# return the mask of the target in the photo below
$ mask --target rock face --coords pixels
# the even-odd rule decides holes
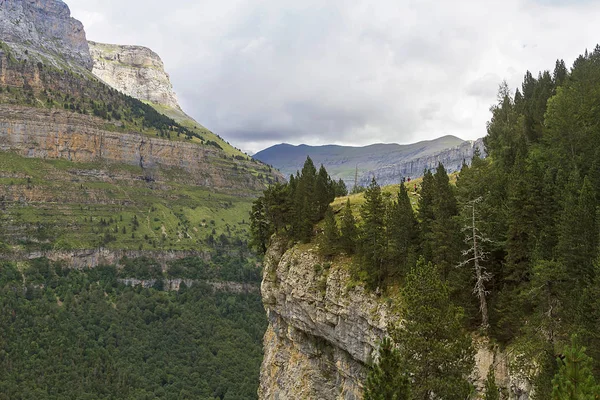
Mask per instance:
[[[92,69],[92,62],[84,29],[83,24],[70,16],[70,11],[67,5],[61,0],[0,0],[0,39],[9,44],[23,55],[27,49],[27,56],[43,62],[50,62],[56,66],[67,64],[76,64],[90,70]]]
[[[25,157],[38,158],[65,159],[75,162],[86,162],[103,161],[128,164],[143,167],[146,179],[153,180],[153,174],[157,168],[174,168],[188,173],[183,175],[189,182],[220,190],[239,189],[264,190],[264,182],[245,171],[250,161],[238,160],[230,160],[224,164],[221,152],[211,146],[203,146],[189,142],[164,140],[137,133],[114,132],[115,127],[98,118],[63,111],[4,105],[0,105],[0,150],[12,150]]]
[[[460,171],[464,161],[468,164],[472,161],[475,148],[479,151],[481,155],[485,155],[485,150],[483,139],[479,139],[476,141],[467,141],[458,146],[453,147],[437,152],[433,154],[400,161],[396,163],[381,166],[376,169],[363,173],[359,180],[359,184],[365,187],[367,187],[373,176],[381,186],[399,184],[401,177],[417,177],[422,175],[424,170],[430,170],[435,171],[441,162],[449,173]]]
[[[180,108],[168,74],[164,71],[164,65],[160,57],[153,51],[145,47],[104,44],[93,42],[89,42],[90,51],[93,59],[93,73],[107,84],[118,90],[135,98],[176,109]]]
[[[375,294],[367,293],[359,286],[352,285],[347,266],[336,263],[330,265],[323,263],[312,249],[300,246],[287,250],[282,243],[275,242],[270,248],[265,258],[264,274],[261,289],[269,323],[264,339],[264,358],[261,370],[259,399],[315,399],[326,400],[340,399],[357,400],[362,399],[366,367],[376,355],[378,344],[385,335],[390,324],[397,324],[401,318],[396,306],[396,300],[379,298]],[[532,390],[528,381],[510,369],[509,356],[493,348],[485,341],[474,340],[477,348],[476,367],[471,376],[475,386],[481,393],[489,368],[494,367],[498,385],[504,389],[505,399],[527,400]]]

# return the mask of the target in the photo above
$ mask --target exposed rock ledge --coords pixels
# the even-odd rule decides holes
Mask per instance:
[[[177,279],[167,279],[163,280],[163,288],[167,291],[179,291],[183,283],[188,287],[192,287],[196,284],[202,283],[209,286],[215,291],[242,294],[259,294],[259,288],[257,284],[253,283],[245,283],[226,281],[202,281],[196,280],[175,278]],[[141,286],[145,288],[153,288],[158,280],[152,279],[142,280],[134,278],[127,278],[117,280],[121,283],[130,286]]]
[[[200,257],[206,261],[210,260],[211,255],[207,252],[193,251],[163,251],[113,250],[101,248],[96,249],[64,251],[55,250],[26,253],[10,253],[4,254],[0,253],[0,259],[21,260],[30,260],[44,257],[55,262],[62,262],[66,267],[74,269],[82,269],[95,268],[101,265],[118,265],[121,259],[125,257],[132,259],[143,257],[147,257],[156,261],[165,269],[168,263],[171,261],[189,257]]]
[[[98,118],[55,109],[51,110],[9,105],[0,105],[0,150],[13,151],[24,157],[51,159],[64,159],[74,162],[97,162],[122,163],[141,167],[150,175],[158,167],[180,169],[188,173],[186,179],[198,185],[218,189],[236,189],[243,193],[240,189],[264,190],[264,181],[244,170],[255,167],[248,161],[230,160],[223,162],[223,152],[211,146],[204,146],[191,142],[166,140],[132,132],[127,133],[108,130],[110,126],[107,122]]]
[[[163,62],[157,54],[148,48],[140,46],[115,45],[98,43],[89,41],[89,46],[94,65],[93,73],[107,84],[120,91],[137,99],[163,105],[181,110],[168,75],[165,71]]]
[[[355,400],[362,399],[364,380],[366,376],[366,366],[375,355],[378,344],[385,335],[389,324],[399,323],[400,318],[391,299],[384,299],[365,292],[362,287],[349,287],[351,277],[344,266],[334,264],[328,269],[322,267],[323,261],[309,248],[298,246],[288,250],[280,243],[274,243],[266,254],[262,287],[263,302],[268,315],[269,325],[264,338],[264,358],[261,370],[259,399],[344,399]],[[510,370],[508,356],[492,348],[485,342],[477,341],[476,367],[472,379],[479,392],[483,389],[486,376],[490,367],[494,367],[498,385],[503,387],[509,399],[527,400],[532,390],[530,383],[518,374]]]

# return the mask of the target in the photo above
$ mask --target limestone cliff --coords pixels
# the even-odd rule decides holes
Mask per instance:
[[[372,177],[375,177],[378,183],[383,186],[396,184],[400,181],[402,177],[417,177],[422,175],[424,170],[435,170],[441,162],[449,173],[460,171],[464,161],[470,165],[475,149],[479,151],[481,155],[485,155],[485,149],[482,138],[475,141],[466,141],[459,145],[445,149],[435,153],[411,158],[383,165],[379,165],[377,168],[362,174],[359,179],[359,184],[365,187],[370,183]]]
[[[312,249],[306,246],[296,246],[289,250],[281,243],[275,242],[266,254],[262,287],[263,302],[269,319],[269,326],[264,338],[264,360],[262,364],[259,399],[342,399],[357,400],[362,398],[363,384],[366,374],[366,367],[376,354],[378,343],[386,334],[389,324],[399,323],[401,317],[397,310],[396,299],[379,297],[374,294],[365,292],[362,287],[353,285],[346,267],[340,261],[330,265],[322,261]],[[489,345],[486,341],[476,340],[477,351],[476,364],[472,379],[477,389],[481,392],[489,368],[494,367],[498,385],[503,388],[505,398],[527,400],[532,390],[529,381],[511,369],[510,357]]]
[[[89,41],[91,55],[93,59],[93,73],[107,84],[126,94],[138,99],[180,110],[179,105],[168,74],[165,72],[164,65],[160,57],[154,52],[146,47],[104,44]]]
[[[92,61],[89,51],[84,28],[81,22],[71,17],[69,7],[62,0],[0,0],[0,39],[13,47],[19,54],[19,58],[31,58],[44,64],[50,63],[57,67],[78,65],[90,70],[92,69]]]
[[[64,159],[75,162],[104,161],[139,166],[145,171],[146,179],[155,179],[153,175],[158,167],[176,169],[185,172],[179,176],[189,182],[219,190],[238,189],[263,190],[266,182],[247,171],[255,166],[248,160],[223,160],[223,152],[211,146],[202,146],[190,142],[166,140],[132,132],[128,133],[116,131],[118,127],[98,118],[55,109],[40,109],[20,106],[0,105],[0,150],[16,152],[22,156],[36,158]]]

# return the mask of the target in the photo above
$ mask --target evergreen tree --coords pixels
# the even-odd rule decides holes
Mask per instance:
[[[508,229],[505,246],[506,258],[501,275],[502,282],[496,306],[496,312],[499,316],[495,329],[495,334],[501,341],[506,342],[512,339],[519,331],[522,326],[521,322],[525,308],[524,299],[521,293],[524,286],[531,280],[531,263],[532,235],[534,231],[534,225],[533,221],[535,209],[530,200],[531,191],[528,187],[530,181],[526,173],[526,149],[522,146],[515,161],[508,191],[508,204],[507,215]]]
[[[560,59],[562,60],[557,60],[555,66],[552,79],[553,79],[554,86],[557,87],[562,86],[569,74],[566,66],[564,60]]]
[[[474,353],[470,336],[463,331],[461,320],[463,315],[449,300],[448,286],[440,278],[439,271],[431,263],[427,263],[421,258],[408,275],[402,291],[404,323],[395,331],[395,342],[401,345],[400,352],[404,366],[412,381],[411,388],[411,398],[417,400],[428,400],[432,398],[459,400],[466,399],[472,388],[467,379],[474,366]]]
[[[297,227],[296,231],[297,235],[296,239],[305,242],[309,242],[312,235],[314,224],[319,220],[320,204],[316,199],[316,179],[317,181],[316,169],[310,157],[307,158],[296,184],[295,197],[295,203],[296,217],[294,222]]]
[[[262,254],[266,253],[268,243],[271,236],[274,232],[273,228],[267,216],[268,211],[267,211],[264,197],[259,197],[253,204],[250,215],[251,227],[250,231],[251,239],[251,245],[257,249]]]
[[[416,260],[416,251],[418,236],[418,224],[404,183],[402,183],[396,200],[389,209],[387,223],[388,257],[388,262],[394,270],[399,272],[404,277]]]
[[[331,179],[323,165],[322,164],[316,177],[315,187],[315,191],[314,195],[317,203],[319,219],[323,217],[328,209],[329,205],[335,198],[335,193],[334,184]]]
[[[381,285],[387,274],[385,262],[386,245],[385,230],[385,217],[386,209],[381,190],[374,178],[365,192],[365,202],[361,207],[362,224],[360,234],[360,249],[362,278],[372,290]]]
[[[421,187],[421,197],[419,198],[418,209],[418,218],[420,225],[421,247],[421,253],[427,262],[432,260],[432,247],[433,223],[435,218],[434,213],[435,189],[435,182],[434,177],[430,170],[426,170],[424,175]]]
[[[458,214],[457,202],[453,187],[450,184],[449,177],[443,165],[440,162],[434,176],[434,201],[433,210],[434,218],[432,226],[431,239],[432,261],[441,271],[444,279],[448,279],[451,271],[459,261],[460,253],[460,230],[456,218]]]
[[[577,342],[577,338],[574,336],[571,341],[571,346],[565,348],[563,358],[558,359],[559,370],[553,381],[553,385],[552,400],[592,400],[597,399],[600,395],[600,389],[597,385],[591,369],[591,360],[585,353],[585,347],[581,347]]]
[[[320,246],[320,252],[323,256],[328,258],[334,256],[338,251],[340,235],[338,227],[331,207],[329,207],[325,213],[324,225],[324,229]]]
[[[581,287],[593,277],[593,262],[597,254],[597,248],[598,238],[596,220],[596,204],[595,195],[589,179],[585,177],[581,186],[578,174],[573,173],[564,192],[563,209],[559,223],[557,253],[560,260],[566,265],[569,274]]]
[[[581,302],[582,306],[578,316],[578,322],[583,334],[582,337],[588,345],[588,350],[594,361],[594,370],[596,374],[600,374],[600,257],[598,257],[595,266],[594,278],[584,291]]]
[[[378,363],[369,369],[365,385],[364,400],[409,400],[409,380],[402,370],[402,361],[398,351],[389,338],[385,338],[382,342],[379,351]]]
[[[348,199],[344,208],[341,215],[341,226],[340,249],[348,255],[352,255],[356,250],[357,241],[358,237],[358,231],[355,218],[352,212],[350,200]]]
[[[335,197],[341,197],[346,196],[348,195],[348,191],[347,187],[345,183],[342,179],[340,179],[336,182],[334,182],[334,189]]]
[[[500,395],[498,386],[496,384],[495,375],[493,366],[491,366],[488,372],[486,381],[485,386],[484,400],[500,400]]]

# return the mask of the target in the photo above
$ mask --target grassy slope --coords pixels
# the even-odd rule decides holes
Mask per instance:
[[[197,132],[207,139],[217,142],[223,149],[226,154],[230,156],[240,156],[248,158],[248,156],[227,142],[218,135],[209,130],[180,110],[163,105],[149,102],[146,102],[159,112],[171,118],[181,125]]]
[[[178,180],[149,183],[138,178],[143,172],[137,167],[128,165],[82,164],[59,160],[27,159],[11,153],[0,152],[0,193],[19,193],[20,201],[0,203],[0,241],[4,241],[21,248],[51,248],[64,249],[93,248],[101,245],[103,236],[106,231],[116,238],[104,247],[119,249],[157,249],[161,250],[198,249],[204,247],[207,235],[213,235],[216,240],[221,233],[233,238],[246,239],[249,227],[247,221],[252,197],[240,197],[238,193],[217,193],[208,189],[182,183]],[[132,239],[132,223],[135,215],[140,224]],[[103,170],[107,174],[100,177],[86,176]],[[163,177],[178,171],[160,171]],[[108,222],[107,226],[100,225],[101,218]],[[117,176],[110,179],[106,175]]]

